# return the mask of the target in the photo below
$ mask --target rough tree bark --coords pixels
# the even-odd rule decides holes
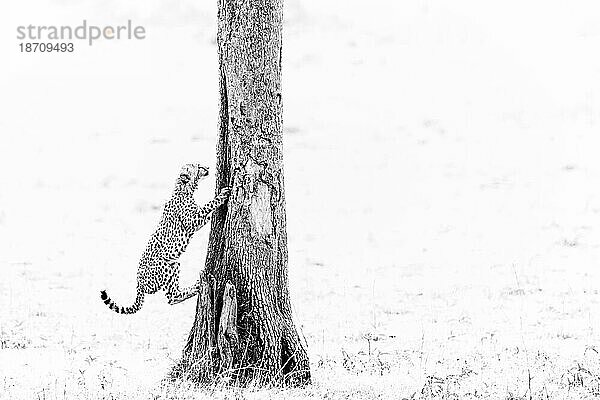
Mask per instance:
[[[293,320],[288,288],[287,265],[288,261],[282,151],[282,98],[281,94],[282,0],[220,0],[218,7],[218,46],[220,81],[220,119],[217,149],[216,190],[231,184],[232,190],[227,206],[222,208],[213,216],[206,261],[195,319],[178,371],[196,380],[207,381],[221,377],[243,383],[251,381],[263,383],[282,382],[301,384],[310,382],[309,362],[306,349],[298,334]]]

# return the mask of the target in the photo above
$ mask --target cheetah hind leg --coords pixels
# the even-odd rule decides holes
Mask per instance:
[[[190,287],[184,288],[179,288],[179,267],[180,265],[177,261],[174,265],[174,271],[167,284],[166,293],[165,293],[168,300],[168,304],[173,305],[177,304],[190,298],[198,294],[199,290],[199,284],[197,283]]]

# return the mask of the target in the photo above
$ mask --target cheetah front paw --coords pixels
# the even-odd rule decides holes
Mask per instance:
[[[231,193],[231,187],[225,187],[221,189],[217,197],[223,200],[227,200],[229,197]]]

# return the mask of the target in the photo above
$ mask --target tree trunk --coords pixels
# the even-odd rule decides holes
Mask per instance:
[[[308,354],[294,324],[289,296],[287,268],[288,261],[282,150],[281,54],[282,48],[282,0],[220,0],[218,8],[218,45],[220,80],[220,118],[217,151],[217,190],[231,184],[232,191],[226,207],[221,207],[213,216],[205,268],[194,322],[178,371],[196,380],[205,381],[220,377],[244,384],[252,381],[264,384],[279,382],[302,384],[310,382]]]

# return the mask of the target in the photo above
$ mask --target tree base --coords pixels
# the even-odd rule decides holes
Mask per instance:
[[[218,291],[214,276],[204,275],[201,281],[194,324],[191,330],[180,361],[170,372],[169,380],[188,380],[204,385],[223,383],[235,386],[246,386],[251,383],[260,386],[302,386],[311,383],[308,357],[295,332],[293,325],[280,316],[269,321],[270,325],[280,320],[282,328],[279,343],[279,357],[275,360],[264,352],[260,358],[256,358],[258,347],[264,347],[264,343],[268,338],[257,335],[238,335],[238,301],[235,287],[230,281],[225,282],[223,290]]]

